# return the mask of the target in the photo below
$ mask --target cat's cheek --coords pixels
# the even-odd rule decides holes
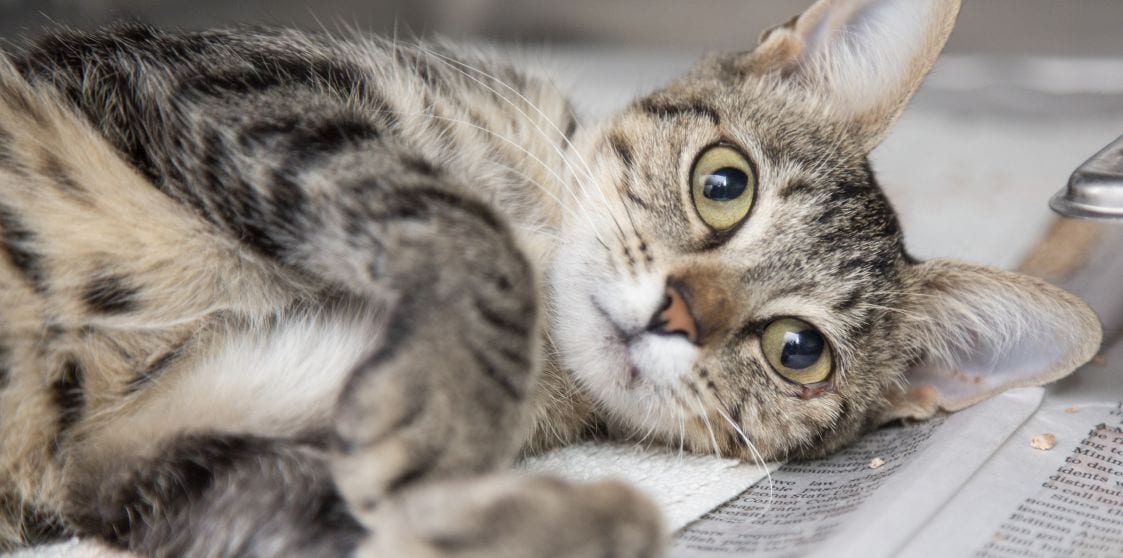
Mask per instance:
[[[570,277],[559,280],[555,277],[554,288],[554,309],[551,316],[550,336],[555,343],[562,364],[589,394],[599,399],[603,394],[622,389],[627,379],[627,365],[625,349],[608,323],[601,319],[593,306],[584,284]]]

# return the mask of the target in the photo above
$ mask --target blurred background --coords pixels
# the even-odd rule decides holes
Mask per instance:
[[[797,13],[806,2],[795,0],[320,0],[312,1],[283,0],[0,0],[0,29],[7,37],[24,30],[32,31],[50,21],[67,24],[94,25],[120,17],[138,17],[163,25],[193,28],[237,21],[268,22],[310,26],[341,20],[377,31],[392,30],[395,19],[412,29],[526,42],[637,44],[699,48],[743,48],[754,41],[760,31]],[[1120,56],[1123,2],[1112,0],[969,0],[949,52],[982,52],[992,54],[1071,56]]]
[[[896,130],[873,156],[873,164],[902,217],[910,250],[922,257],[949,256],[1014,268],[1053,219],[1045,204],[1077,165],[1123,132],[1123,0],[967,0],[947,52]],[[55,23],[89,28],[122,17],[146,20],[163,26],[193,28],[236,22],[263,22],[332,29],[350,26],[381,33],[441,33],[465,40],[495,42],[531,63],[547,67],[574,96],[587,119],[597,118],[681,72],[706,49],[750,49],[761,31],[801,11],[811,0],[315,0],[0,0],[0,34],[11,46]]]

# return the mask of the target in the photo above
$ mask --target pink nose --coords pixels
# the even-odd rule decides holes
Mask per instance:
[[[661,335],[684,335],[691,343],[697,343],[699,336],[698,325],[686,298],[679,288],[669,285],[666,290],[666,299],[661,309],[656,312],[649,323],[648,330]]]

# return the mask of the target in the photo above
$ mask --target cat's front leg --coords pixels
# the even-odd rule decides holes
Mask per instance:
[[[375,511],[384,497],[409,486],[437,480],[482,474],[510,465],[522,444],[527,428],[529,398],[536,375],[536,299],[534,274],[499,222],[483,207],[420,196],[407,202],[424,216],[407,223],[381,225],[380,240],[392,246],[393,255],[382,259],[378,281],[384,281],[390,304],[387,332],[378,349],[354,370],[340,399],[336,419],[334,472],[338,486],[357,514],[364,517]]]
[[[510,465],[529,432],[530,396],[537,378],[536,277],[504,225],[467,197],[451,204],[449,196],[416,196],[408,191],[396,193],[406,201],[388,199],[384,205],[410,204],[412,217],[407,223],[381,223],[379,240],[396,249],[381,261],[380,276],[391,300],[388,330],[379,348],[354,371],[338,404],[332,466],[336,485],[351,511],[370,530],[359,556],[504,557],[636,557],[657,555],[663,547],[659,514],[650,502],[632,489],[616,483],[577,484],[546,478],[494,473]]]

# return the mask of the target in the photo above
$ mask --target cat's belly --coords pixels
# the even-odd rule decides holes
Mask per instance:
[[[259,325],[243,326],[215,336],[210,345],[145,388],[145,392],[100,424],[91,424],[84,444],[86,451],[98,454],[125,452],[141,456],[157,450],[161,442],[182,433],[214,432],[248,434],[270,437],[302,437],[315,435],[326,428],[351,370],[378,345],[385,321],[375,312],[354,307],[303,311]]]

